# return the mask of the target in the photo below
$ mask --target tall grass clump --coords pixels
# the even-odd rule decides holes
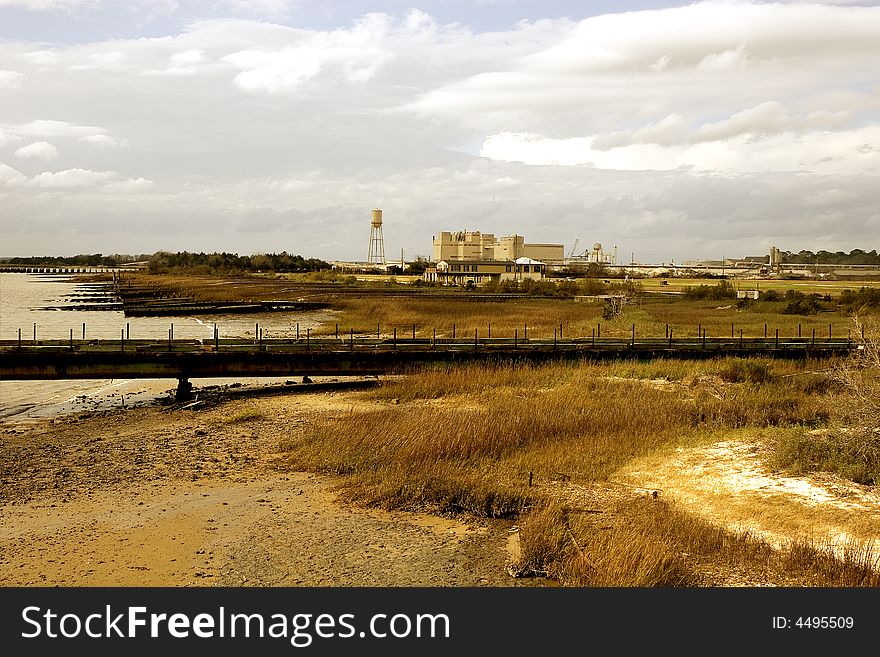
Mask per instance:
[[[855,332],[861,339],[860,347],[848,357],[837,361],[826,375],[833,392],[828,401],[830,420],[827,430],[810,432],[795,436],[785,435],[777,443],[774,455],[776,465],[798,472],[829,471],[862,484],[875,485],[880,481],[880,331],[874,321],[863,322],[856,319]]]

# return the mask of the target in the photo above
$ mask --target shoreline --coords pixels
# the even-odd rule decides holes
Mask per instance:
[[[0,586],[532,586],[544,583],[512,579],[506,572],[511,522],[476,519],[449,519],[423,514],[364,509],[340,501],[335,492],[339,478],[286,470],[278,439],[301,431],[314,419],[345,412],[358,402],[339,390],[310,391],[304,388],[295,395],[278,393],[220,395],[201,405],[142,406],[22,423],[0,422],[0,492]]]

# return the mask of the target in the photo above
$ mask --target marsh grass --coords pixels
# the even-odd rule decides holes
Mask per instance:
[[[258,420],[263,418],[263,413],[259,410],[255,408],[250,408],[238,412],[225,418],[224,421],[227,424],[232,424],[245,423],[251,421]]]
[[[349,475],[346,495],[377,506],[435,509],[445,512],[465,511],[488,516],[512,516],[534,501],[534,489],[528,487],[528,476],[547,481],[562,475],[576,482],[603,481],[629,460],[682,440],[699,440],[706,432],[747,427],[820,425],[826,417],[816,396],[804,394],[800,380],[792,376],[782,385],[763,383],[720,384],[715,378],[670,388],[657,386],[651,381],[614,376],[618,364],[562,363],[531,367],[472,365],[455,368],[435,367],[415,375],[387,383],[363,396],[383,404],[374,410],[351,412],[336,419],[318,422],[306,437],[285,444],[293,466]],[[691,379],[699,372],[700,363],[690,363]],[[687,380],[688,371],[680,367],[677,374]]]
[[[614,516],[601,516],[599,520],[575,514],[556,504],[542,506],[524,514],[520,524],[521,561],[511,566],[518,573],[548,575],[569,586],[694,586],[719,584],[717,573],[733,570],[746,578],[774,585],[829,586],[880,586],[877,554],[869,545],[853,544],[845,547],[841,556],[827,546],[817,545],[806,539],[795,540],[778,550],[760,538],[745,532],[730,531],[697,518],[673,504],[658,499],[638,498],[617,506]]]

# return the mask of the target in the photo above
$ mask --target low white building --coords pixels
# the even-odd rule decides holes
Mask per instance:
[[[470,282],[476,285],[482,285],[492,281],[518,281],[527,279],[536,280],[542,280],[546,273],[546,264],[540,261],[525,257],[514,260],[442,260],[433,267],[426,269],[423,277],[426,282],[435,282],[445,285],[465,285]]]

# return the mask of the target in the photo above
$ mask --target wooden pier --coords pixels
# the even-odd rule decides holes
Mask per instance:
[[[339,375],[372,375],[401,372],[413,367],[436,362],[513,361],[532,363],[563,359],[645,359],[668,358],[703,359],[723,356],[789,358],[801,359],[845,355],[859,346],[848,338],[687,338],[675,339],[597,338],[557,339],[474,338],[377,338],[356,337],[353,332],[335,337],[304,337],[299,339],[127,340],[0,340],[0,380],[143,378],[177,378],[185,390],[189,378]]]

